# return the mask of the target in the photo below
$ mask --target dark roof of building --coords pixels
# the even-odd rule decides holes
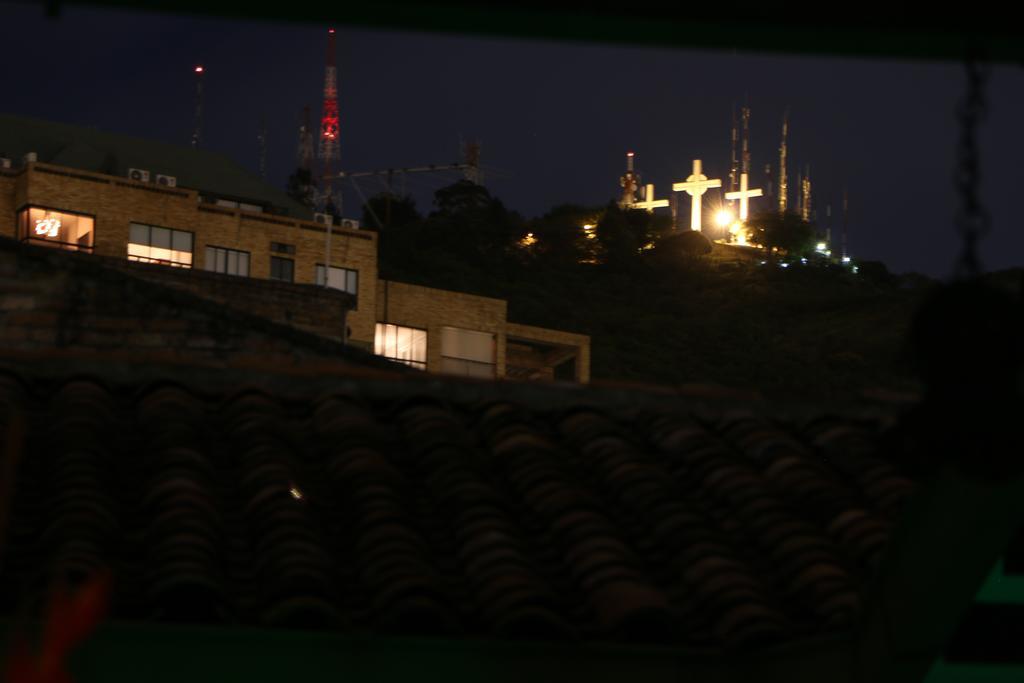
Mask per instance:
[[[38,161],[116,176],[126,176],[130,168],[150,170],[152,182],[157,174],[176,176],[178,186],[197,190],[227,199],[271,206],[285,214],[298,218],[309,219],[313,216],[308,208],[291,199],[285,192],[267,184],[254,174],[224,155],[210,151],[98,130],[94,128],[4,114],[0,114],[0,156],[6,156],[17,162],[29,153],[36,152]]]
[[[98,368],[0,366],[0,427],[20,413],[27,427],[0,579],[0,613],[37,607],[54,577],[79,578],[105,564],[115,575],[114,618],[325,629],[338,632],[661,644],[709,654],[804,642],[854,628],[898,511],[915,485],[876,453],[885,420],[867,415],[781,413],[764,407],[737,409],[737,401],[697,401],[599,388],[464,381],[429,376],[300,378],[224,370],[120,375]]]

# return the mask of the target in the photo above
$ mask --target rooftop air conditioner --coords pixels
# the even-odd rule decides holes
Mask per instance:
[[[28,152],[24,157],[24,161],[27,163],[37,162],[37,152]]]
[[[357,230],[360,228],[360,224],[359,220],[355,219],[343,219],[341,223],[343,227],[355,230]]]
[[[176,187],[177,181],[176,177],[168,175],[156,174],[156,184],[171,187]]]
[[[149,182],[150,172],[147,170],[132,168],[128,168],[128,177],[133,180],[143,182]]]
[[[0,168],[7,169],[11,169],[11,159],[7,158],[0,158]]]
[[[326,213],[314,213],[314,221],[321,224],[326,225],[331,225],[332,223],[331,215]]]

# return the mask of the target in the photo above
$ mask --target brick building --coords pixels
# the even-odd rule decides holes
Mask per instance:
[[[267,279],[339,289],[355,297],[342,336],[346,342],[421,369],[480,377],[589,380],[589,337],[582,335],[509,323],[506,301],[378,279],[377,234],[358,229],[358,222],[319,217],[281,191],[270,187],[222,155],[79,127],[5,115],[0,117],[0,233],[21,241],[112,258],[263,280]],[[321,330],[325,336],[338,337],[338,330]]]

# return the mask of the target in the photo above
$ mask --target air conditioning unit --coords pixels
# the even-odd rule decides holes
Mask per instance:
[[[133,168],[129,168],[127,174],[129,179],[142,182],[149,182],[150,172],[147,170]]]
[[[37,152],[29,152],[24,157],[24,162],[29,163],[37,162]]]
[[[332,225],[332,218],[330,214],[324,213],[314,213],[314,221],[321,224],[326,225]]]
[[[176,177],[167,175],[157,174],[156,177],[156,184],[171,187],[176,187],[177,181]]]
[[[341,222],[342,227],[351,229],[356,230],[360,229],[360,224],[359,220],[355,219],[343,219]]]
[[[0,168],[6,169],[10,169],[12,164],[11,159],[7,158],[0,158]]]

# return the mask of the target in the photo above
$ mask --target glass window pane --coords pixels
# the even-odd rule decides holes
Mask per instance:
[[[421,362],[426,362],[426,344],[427,334],[425,330],[414,330],[413,335],[413,350],[410,359]]]
[[[130,226],[130,242],[137,244],[149,244],[149,227],[147,226],[133,223]]]
[[[154,226],[150,228],[150,246],[166,250],[170,250],[171,246],[171,230]]]
[[[229,274],[237,274],[238,268],[238,251],[226,250],[227,260],[225,272]]]
[[[149,258],[150,254],[150,248],[148,245],[129,243],[128,248],[128,253],[129,257],[136,257]]]
[[[249,254],[245,252],[240,252],[239,266],[239,270],[238,274],[241,276],[249,276]]]
[[[204,269],[208,271],[215,271],[215,249],[209,246],[205,248]]]
[[[190,232],[175,230],[172,233],[172,248],[177,251],[188,252],[192,252],[192,242],[193,236]]]

